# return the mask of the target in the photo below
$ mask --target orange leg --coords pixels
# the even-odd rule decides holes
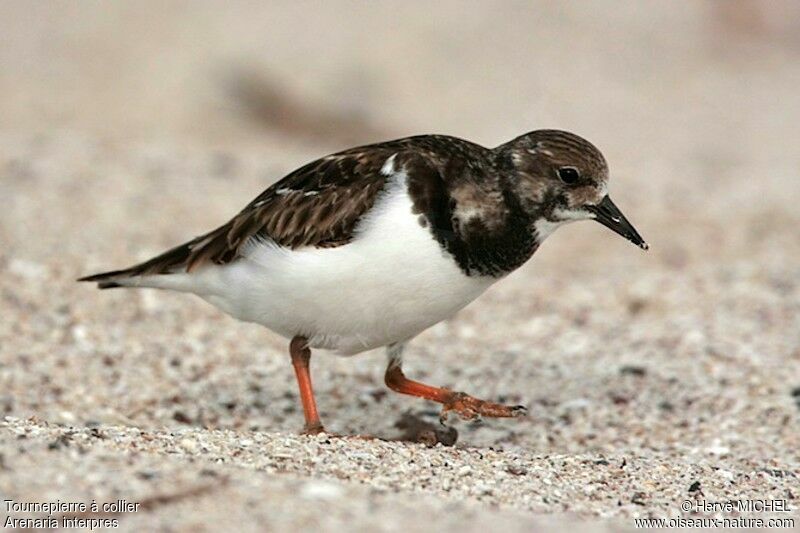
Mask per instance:
[[[318,413],[311,381],[309,362],[311,354],[311,352],[307,345],[307,339],[300,336],[295,336],[290,343],[290,353],[298,385],[305,418],[305,426],[304,433],[309,434],[317,434],[325,431],[322,424]]]
[[[455,412],[464,419],[473,419],[479,416],[492,417],[515,417],[525,415],[527,411],[524,406],[508,406],[477,399],[462,392],[458,392],[443,388],[435,387],[411,380],[405,377],[398,359],[391,359],[385,374],[385,383],[390,389],[403,394],[419,397],[443,404],[440,420],[444,423],[449,412]]]

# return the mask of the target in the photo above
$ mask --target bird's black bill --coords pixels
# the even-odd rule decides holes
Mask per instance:
[[[636,230],[611,200],[607,194],[598,205],[592,206],[588,206],[588,210],[595,214],[595,218],[599,222],[646,251],[649,247]]]

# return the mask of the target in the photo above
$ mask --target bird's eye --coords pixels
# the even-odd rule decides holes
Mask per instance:
[[[558,175],[562,182],[566,184],[570,185],[574,184],[578,182],[580,178],[580,174],[578,170],[574,167],[569,166],[565,166],[558,169]]]

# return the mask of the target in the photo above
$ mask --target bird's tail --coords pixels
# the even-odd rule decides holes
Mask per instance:
[[[131,269],[125,269],[95,274],[76,279],[80,282],[97,282],[97,287],[100,289],[105,289],[132,286],[130,282],[135,275],[131,271]]]
[[[192,252],[192,241],[171,249],[152,259],[125,269],[110,271],[91,275],[79,278],[78,282],[96,282],[99,289],[105,289],[121,287],[140,287],[171,288],[176,277],[183,277],[174,275],[185,271],[187,262]],[[168,278],[174,279],[168,282]]]

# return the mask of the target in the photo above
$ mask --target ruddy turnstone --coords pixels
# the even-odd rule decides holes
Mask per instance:
[[[346,150],[308,163],[272,185],[224,225],[145,262],[125,269],[88,276],[79,280],[97,282],[100,289],[116,287],[147,287],[194,293],[239,320],[258,323],[290,340],[289,351],[299,387],[307,432],[323,431],[311,384],[309,365],[311,349],[318,348],[349,355],[385,346],[389,357],[384,381],[392,390],[443,404],[442,416],[452,411],[464,417],[514,417],[524,413],[524,407],[503,405],[407,379],[402,372],[402,353],[406,343],[427,328],[455,314],[500,279],[526,262],[547,236],[564,223],[593,218],[645,250],[648,246],[607,195],[608,166],[600,150],[581,137],[564,131],[538,129],[491,149],[454,137],[439,135],[415,136]]]

